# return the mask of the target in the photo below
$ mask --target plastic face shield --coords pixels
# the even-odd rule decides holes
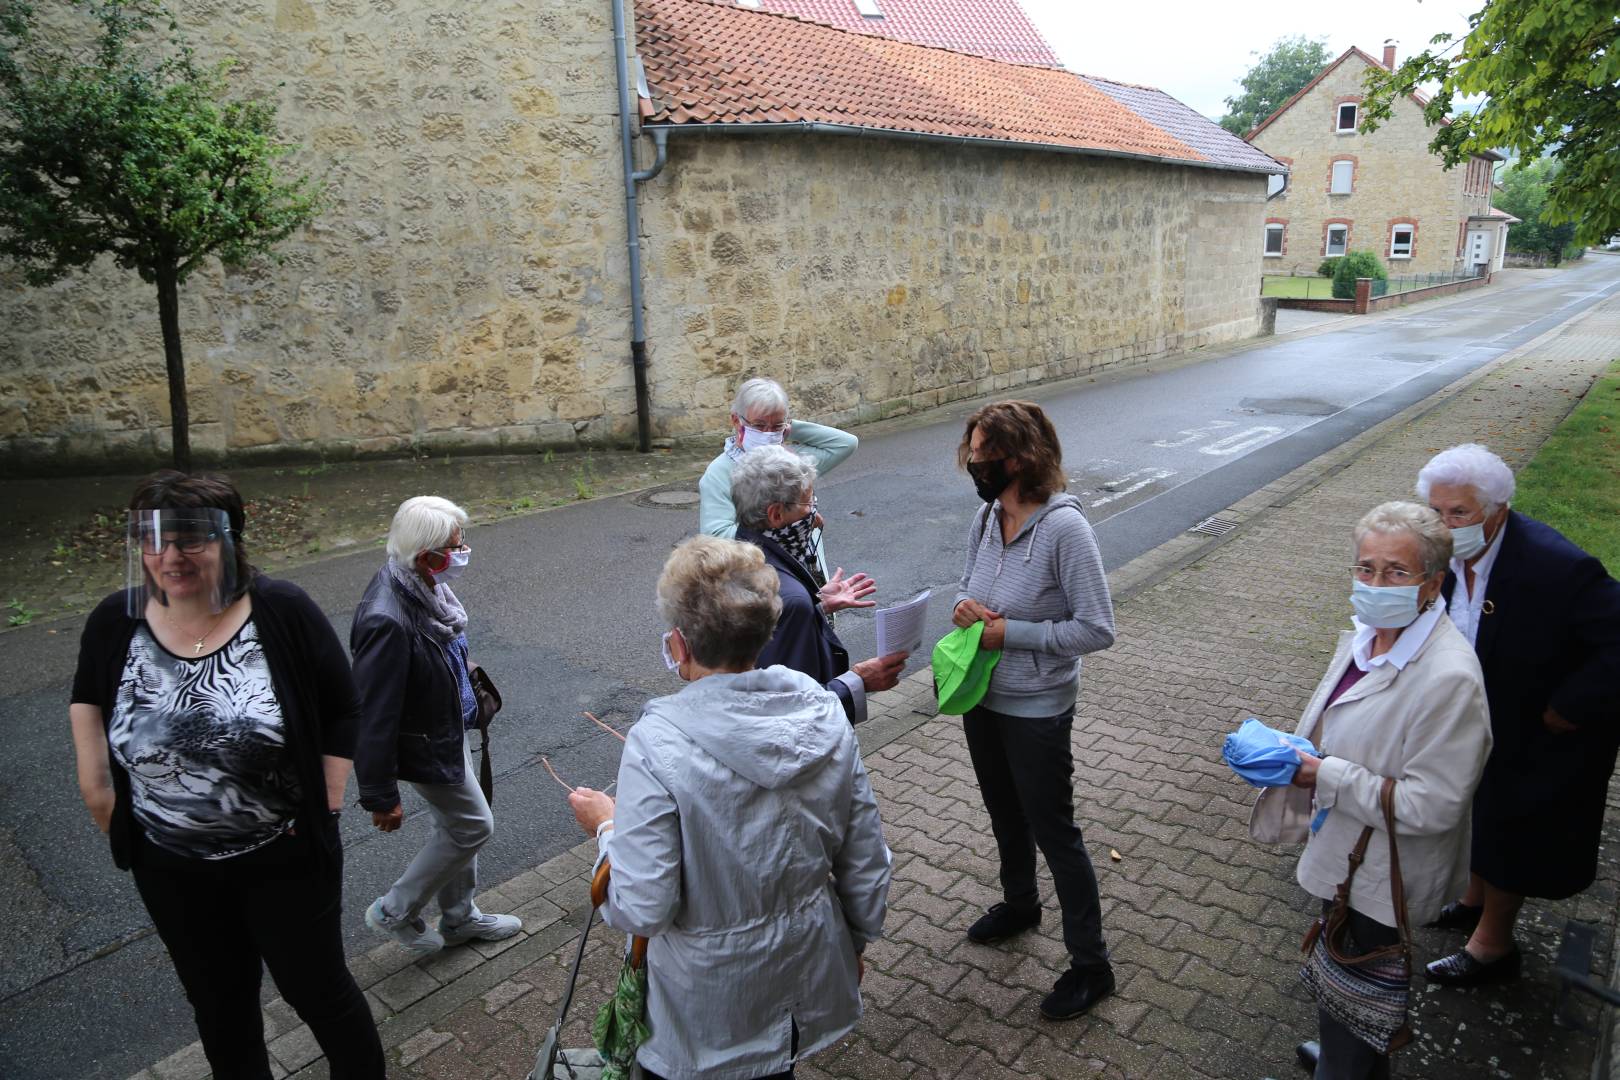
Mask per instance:
[[[126,580],[127,612],[131,618],[145,618],[150,600],[164,607],[177,600],[201,600],[217,614],[237,597],[237,558],[227,512],[216,507],[129,511],[126,538]]]

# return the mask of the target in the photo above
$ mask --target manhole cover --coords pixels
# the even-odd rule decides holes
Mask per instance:
[[[649,497],[649,501],[657,505],[666,506],[687,506],[699,503],[700,495],[694,491],[664,491],[655,493]]]
[[[654,490],[636,497],[635,501],[640,505],[653,508],[674,509],[686,510],[698,505],[701,499],[699,492],[688,487],[668,487]]]

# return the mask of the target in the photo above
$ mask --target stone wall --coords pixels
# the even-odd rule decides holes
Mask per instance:
[[[633,394],[628,362],[628,296],[610,16],[607,0],[493,0],[449,5],[393,0],[177,0],[181,21],[206,58],[235,57],[241,84],[274,95],[284,135],[303,146],[292,164],[327,178],[332,203],[314,225],[282,246],[283,262],[227,274],[214,263],[182,288],[182,314],[198,458],[276,453],[398,452],[410,447],[528,445],[623,435],[633,428]],[[169,445],[167,390],[153,288],[104,262],[47,290],[24,290],[16,278],[0,279],[0,451],[13,463],[67,467],[149,463]]]
[[[629,443],[636,430],[609,0],[504,0],[449,6],[418,0],[178,0],[181,21],[206,58],[236,57],[240,82],[275,97],[285,135],[302,146],[292,165],[327,178],[331,203],[316,223],[281,247],[282,261],[230,272],[208,266],[182,287],[182,318],[198,461]],[[673,135],[668,169],[642,188],[654,435],[697,436],[722,430],[731,391],[743,373],[768,372],[792,387],[800,411],[839,422],[865,420],[1256,334],[1261,312],[1251,250],[1263,214],[1264,177],[1081,156],[819,136],[699,136]],[[167,454],[167,390],[153,288],[105,263],[43,291],[0,278],[0,454],[26,470],[141,468]]]
[[[1342,102],[1360,101],[1367,62],[1353,54],[1250,141],[1272,156],[1292,159],[1288,191],[1268,204],[1267,220],[1286,222],[1285,255],[1260,258],[1263,273],[1313,273],[1324,256],[1325,222],[1349,222],[1349,249],[1374,251],[1393,274],[1445,272],[1459,265],[1459,227],[1468,215],[1485,213],[1489,194],[1465,194],[1467,165],[1447,171],[1427,147],[1434,133],[1424,122],[1421,108],[1408,97],[1395,101],[1392,116],[1373,134],[1335,132],[1335,107]],[[1414,255],[1409,259],[1389,258],[1391,227],[1397,223],[1416,224]],[[1328,194],[1333,159],[1353,160],[1353,193],[1346,195]],[[1257,226],[1250,251],[1261,253],[1263,232]]]
[[[792,388],[796,411],[838,422],[868,420],[1253,335],[1260,325],[1258,282],[1248,241],[1260,230],[1265,177],[1089,157],[822,135],[725,136],[675,133],[666,172],[643,188],[653,408],[662,433],[678,436],[721,429],[732,388],[744,373],[768,374]]]

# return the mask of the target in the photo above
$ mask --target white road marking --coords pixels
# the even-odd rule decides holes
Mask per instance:
[[[1271,440],[1284,433],[1284,428],[1269,426],[1262,426],[1247,429],[1207,445],[1198,448],[1198,452],[1214,456],[1228,456],[1249,450]]]
[[[1152,484],[1169,478],[1175,475],[1175,470],[1153,467],[1135,470],[1107,483],[1104,488],[1110,493],[1090,502],[1090,507],[1094,508],[1102,506],[1134,493]]]
[[[1182,430],[1176,434],[1181,438],[1157,440],[1152,445],[1159,448],[1173,448],[1183,446],[1207,437],[1222,429],[1235,426],[1235,421],[1215,420],[1202,427]]]

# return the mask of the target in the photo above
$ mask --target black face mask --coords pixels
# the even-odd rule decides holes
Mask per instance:
[[[980,498],[987,503],[995,501],[1006,488],[1010,481],[1005,459],[997,459],[990,461],[968,463],[966,467],[974,482],[976,491]]]

